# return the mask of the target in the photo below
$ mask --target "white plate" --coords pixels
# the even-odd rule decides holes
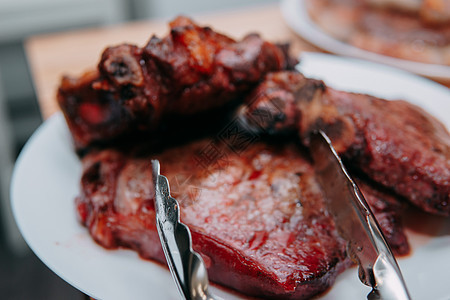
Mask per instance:
[[[168,271],[158,264],[140,259],[135,253],[129,250],[106,250],[94,243],[85,229],[77,222],[73,200],[79,191],[80,163],[73,151],[69,133],[61,114],[56,114],[42,125],[29,140],[17,161],[13,176],[11,190],[13,211],[19,227],[26,241],[39,258],[51,269],[70,284],[92,297],[99,299],[178,299],[177,291]],[[448,89],[428,80],[388,67],[367,62],[321,54],[305,54],[301,59],[300,70],[309,76],[322,78],[331,86],[354,91],[365,91],[388,98],[404,98],[423,107],[445,122],[446,126],[450,128],[450,93]],[[399,261],[405,277],[414,299],[449,299],[448,270],[450,270],[450,221],[436,218],[428,223],[437,233],[431,236],[424,233],[408,233],[411,243],[414,248],[412,255]],[[355,269],[350,269],[338,277],[337,282],[329,292],[323,295],[320,299],[364,299],[369,290],[358,281]],[[236,299],[237,297],[220,290],[214,289],[224,297]]]
[[[284,18],[288,25],[297,33],[306,40],[322,49],[335,54],[352,57],[370,60],[376,62],[385,64],[396,67],[421,75],[436,79],[445,80],[450,80],[450,66],[423,63],[406,60],[383,55],[361,49],[336,39],[326,33],[311,20],[306,9],[304,0],[281,0],[281,10]]]

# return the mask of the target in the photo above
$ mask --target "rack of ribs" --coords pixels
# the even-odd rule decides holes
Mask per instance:
[[[207,27],[200,27],[188,18],[179,17],[170,23],[170,33],[162,39],[153,36],[143,48],[127,44],[108,48],[104,51],[96,70],[88,72],[78,78],[65,76],[59,88],[57,98],[75,142],[76,148],[81,149],[93,144],[105,143],[118,137],[141,131],[146,132],[156,128],[163,117],[177,114],[188,115],[221,107],[240,98],[260,81],[267,72],[293,68],[296,61],[287,55],[288,48],[286,44],[278,46],[265,41],[258,34],[249,34],[238,42]]]
[[[320,129],[326,132],[338,152],[349,166],[359,170],[378,183],[405,198],[418,207],[430,213],[446,216],[450,216],[450,135],[444,125],[420,108],[405,101],[389,101],[366,95],[338,91],[328,87],[322,81],[305,78],[301,73],[288,71],[268,74],[264,81],[247,100],[248,104],[240,110],[241,119],[254,129],[267,131],[274,134],[284,131],[297,131],[306,146],[312,131]],[[264,114],[270,114],[273,118],[260,118]]]

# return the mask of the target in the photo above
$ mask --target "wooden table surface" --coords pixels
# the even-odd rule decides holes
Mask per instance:
[[[163,36],[168,33],[168,20],[150,20],[146,21],[120,24],[112,26],[79,30],[46,35],[32,36],[25,42],[25,47],[39,104],[43,118],[46,119],[59,110],[56,101],[56,92],[61,78],[64,74],[77,76],[88,70],[95,68],[102,52],[106,47],[126,42],[135,44],[139,46],[144,46],[152,35]],[[193,19],[201,25],[210,26],[215,30],[239,39],[249,32],[259,32],[264,39],[275,42],[291,42],[292,54],[297,55],[302,51],[321,51],[302,39],[289,28],[282,17],[279,6],[273,4],[218,13],[193,16]],[[445,82],[446,85],[450,86],[450,82]]]
[[[105,47],[127,42],[140,46],[144,46],[153,34],[162,37],[168,33],[167,20],[151,20],[139,22],[127,23],[106,27],[94,28],[30,37],[25,44],[26,52],[41,112],[44,120],[59,110],[56,101],[56,92],[62,75],[79,75],[88,70],[96,67],[101,54]],[[309,44],[297,36],[286,24],[283,19],[278,5],[267,5],[231,11],[194,16],[193,19],[201,25],[210,26],[215,30],[235,38],[239,38],[250,32],[259,32],[264,39],[276,42],[283,42],[290,41],[292,45],[292,53],[297,55],[301,51],[320,51],[315,47]]]

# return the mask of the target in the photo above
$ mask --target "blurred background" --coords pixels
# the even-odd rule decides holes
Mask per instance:
[[[83,295],[59,278],[51,271],[29,250],[18,231],[11,212],[9,193],[10,178],[15,161],[23,146],[31,135],[42,122],[24,49],[24,42],[28,36],[91,27],[104,26],[125,22],[155,18],[171,18],[178,14],[194,15],[223,10],[231,10],[241,7],[270,3],[277,0],[72,0],[0,0],[0,299],[85,299]]]

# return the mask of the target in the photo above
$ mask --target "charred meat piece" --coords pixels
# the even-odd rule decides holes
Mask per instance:
[[[131,132],[152,130],[160,124],[161,119],[168,115],[179,114],[188,115],[220,107],[237,99],[260,81],[267,72],[280,70],[293,67],[295,63],[288,55],[286,46],[278,46],[264,41],[256,34],[250,34],[238,42],[207,27],[200,27],[187,18],[179,17],[170,23],[170,34],[161,39],[154,36],[143,48],[127,44],[107,48],[103,53],[96,71],[84,74],[79,78],[64,77],[58,90],[58,101],[74,138],[76,147],[80,149],[95,143],[108,141]]]
[[[112,150],[89,153],[83,160],[82,192],[76,201],[80,218],[98,244],[108,248],[127,247],[136,250],[143,257],[165,262],[155,226],[155,214],[153,204],[153,189],[150,157],[157,158],[161,163],[161,171],[170,181],[172,194],[180,203],[182,221],[188,225],[192,234],[194,249],[202,254],[211,280],[248,295],[281,299],[305,299],[324,291],[332,285],[337,275],[349,265],[344,244],[335,231],[332,218],[326,210],[322,192],[315,178],[313,167],[296,144],[272,145],[265,143],[253,143],[238,155],[229,149],[227,145],[209,140],[203,140],[186,145],[166,150],[159,154],[138,158]],[[376,211],[386,215],[396,215],[396,208],[362,185],[362,189],[371,204],[380,208]],[[390,219],[381,217],[383,229],[403,235],[401,224],[391,223]],[[397,245],[393,249],[409,249],[406,239],[396,237],[388,241]],[[213,151],[221,155],[204,155]]]
[[[305,143],[308,144],[308,136],[313,130],[322,129],[328,134],[337,150],[349,165],[361,170],[373,180],[394,191],[425,211],[450,217],[450,136],[444,125],[420,108],[404,101],[389,101],[366,95],[337,91],[325,86],[323,82],[305,78],[302,74],[294,72],[278,72],[267,76],[265,81],[259,86],[248,100],[249,105],[241,109],[240,114],[243,120],[255,129],[274,133],[286,130],[297,130]]]

